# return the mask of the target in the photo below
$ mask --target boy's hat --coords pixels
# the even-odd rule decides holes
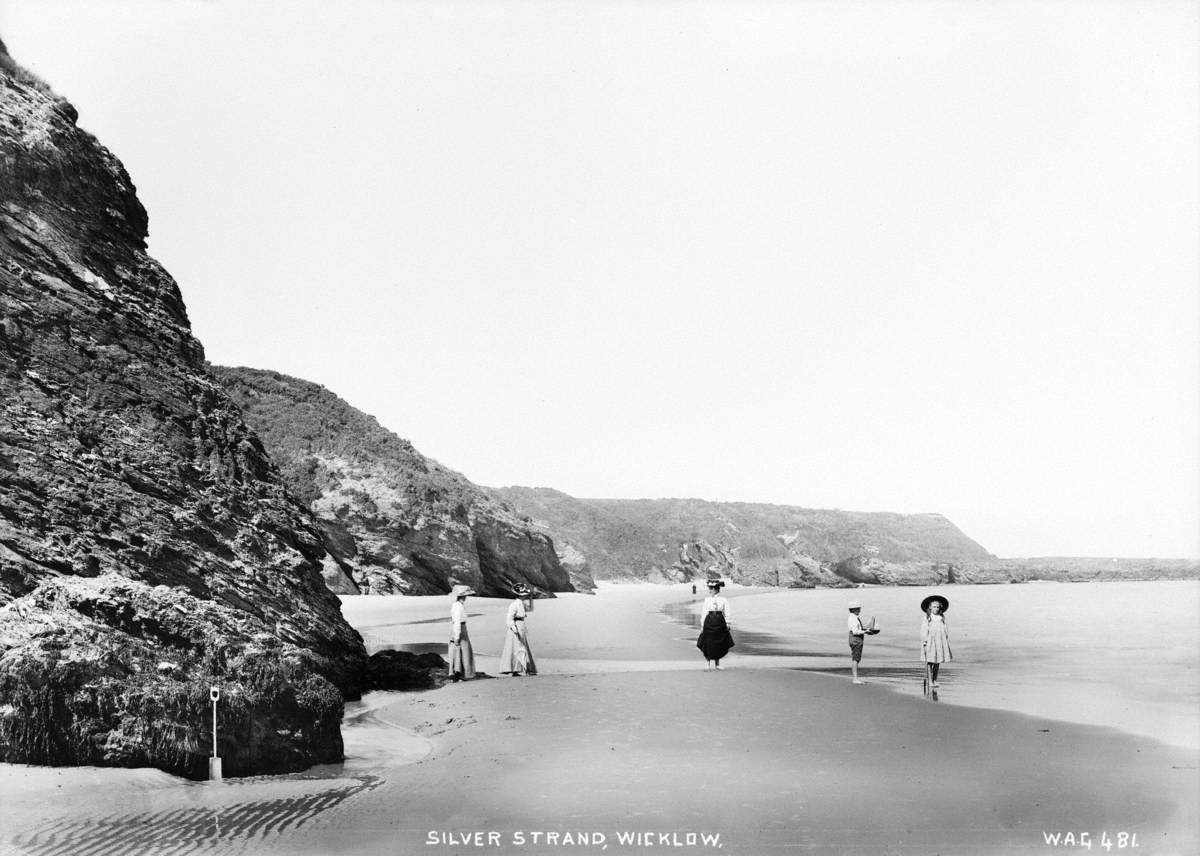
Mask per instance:
[[[470,595],[474,595],[475,591],[468,586],[459,584],[454,586],[450,592],[450,596],[455,598]]]
[[[855,600],[848,603],[848,610],[858,609],[862,609],[862,605],[860,601]]]
[[[513,587],[514,593],[519,594],[526,594],[530,593],[530,589],[528,585],[521,582],[517,582]]]
[[[711,578],[706,581],[706,585],[710,588],[715,588],[719,589],[725,585],[724,581],[718,578]]]
[[[923,612],[927,612],[930,604],[935,601],[941,602],[941,612],[944,613],[948,611],[949,605],[948,599],[941,595],[930,595],[921,601],[921,609]]]

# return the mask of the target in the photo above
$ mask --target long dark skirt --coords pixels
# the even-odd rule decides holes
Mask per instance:
[[[702,652],[707,660],[718,660],[725,656],[734,644],[723,613],[718,611],[711,611],[705,616],[701,632],[697,640],[696,645]]]

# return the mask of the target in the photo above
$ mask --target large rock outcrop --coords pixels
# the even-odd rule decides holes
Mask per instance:
[[[121,163],[76,123],[76,110],[14,64],[0,47],[0,477],[0,760],[49,764],[149,765],[190,776],[202,775],[208,750],[209,685],[224,688],[218,723],[228,775],[287,770],[341,758],[341,699],[358,695],[366,677],[362,639],[341,617],[339,602],[322,581],[323,539],[310,513],[290,495],[256,435],[207,368],[175,282],[146,252],[147,216]]]
[[[309,503],[324,529],[328,553],[325,576],[331,586],[346,591],[377,594],[434,594],[448,592],[454,583],[465,583],[484,595],[511,596],[513,584],[523,581],[542,594],[594,588],[585,568],[564,569],[551,539],[504,503],[495,499],[461,475],[423,456],[409,443],[320,385],[270,371],[212,366],[212,370],[238,404],[279,465],[292,491]]]

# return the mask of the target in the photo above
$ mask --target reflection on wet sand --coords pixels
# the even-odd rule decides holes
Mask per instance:
[[[744,630],[737,627],[736,618],[731,622],[735,643],[734,653],[747,656],[788,657],[797,657],[827,659],[846,659],[845,655],[824,650],[818,651],[809,651],[798,649],[784,637],[768,633]],[[701,621],[695,603],[689,602],[665,604],[660,611],[664,615],[698,634],[701,628]]]
[[[379,713],[397,697],[390,693],[370,693],[361,700],[345,703],[345,762],[318,766],[304,773],[226,779],[220,782],[194,782],[168,779],[168,785],[155,787],[153,798],[171,807],[148,811],[140,800],[114,809],[110,806],[84,814],[48,818],[34,829],[0,841],[0,853],[16,852],[30,856],[171,856],[196,853],[253,855],[265,851],[279,852],[279,842],[312,822],[320,815],[382,785],[397,769],[425,757],[430,751],[429,741],[395,726]]]
[[[218,784],[190,783],[187,787],[197,789],[198,800],[221,803],[166,811],[79,818],[72,816],[11,840],[16,851],[34,856],[123,856],[130,853],[185,854],[196,852],[218,852],[222,854],[254,854],[257,845],[288,830],[301,827],[317,815],[362,792],[376,788],[383,780],[367,775],[338,780],[333,787],[328,779],[295,779],[310,784],[314,790],[288,797],[261,800],[262,785],[278,789],[279,777],[230,780]]]
[[[775,634],[737,629],[736,618],[732,624],[735,643],[734,653],[740,656],[767,657],[777,661],[783,658],[796,658],[797,665],[783,664],[787,668],[793,668],[800,671],[849,676],[848,652],[821,650],[805,650],[787,637]],[[938,702],[938,690],[928,685],[924,664],[898,664],[886,662],[880,665],[863,664],[860,675],[867,683],[875,682],[909,694],[915,694],[919,686],[925,698]],[[700,619],[695,602],[679,602],[663,605],[659,611],[670,619],[697,633],[700,629]],[[827,665],[829,660],[837,661],[839,665]]]

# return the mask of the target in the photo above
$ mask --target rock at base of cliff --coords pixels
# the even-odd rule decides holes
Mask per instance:
[[[441,687],[448,679],[448,664],[443,658],[435,653],[416,654],[403,651],[386,650],[375,653],[368,659],[367,672],[368,688],[374,690],[419,690]]]
[[[55,766],[78,765],[152,767],[193,779],[207,778],[207,760],[213,749],[211,686],[222,691],[217,706],[217,750],[226,776],[295,772],[315,764],[339,762],[344,757],[340,726],[344,708],[342,693],[323,674],[311,651],[279,640],[247,615],[165,586],[153,586],[111,575],[90,579],[66,577],[46,582],[0,611],[0,761]]]

